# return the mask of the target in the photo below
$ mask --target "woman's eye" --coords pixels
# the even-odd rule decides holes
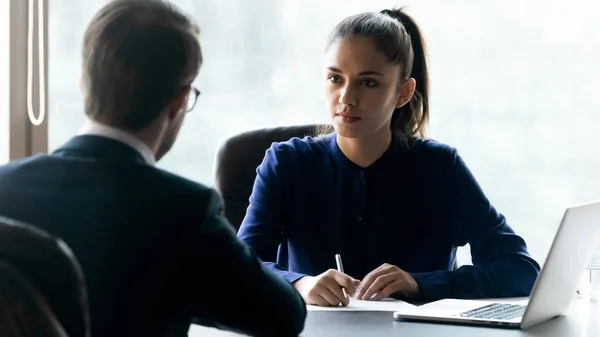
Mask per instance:
[[[338,75],[333,74],[328,76],[328,80],[333,83],[335,83],[339,82],[340,79]]]
[[[378,83],[375,81],[371,79],[366,79],[361,82],[362,86],[363,85],[370,88],[373,87],[377,86]]]

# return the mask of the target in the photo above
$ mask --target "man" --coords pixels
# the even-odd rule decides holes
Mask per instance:
[[[198,74],[202,58],[197,27],[190,19],[166,2],[155,0],[117,0],[109,3],[96,14],[85,33],[83,44],[82,86],[85,94],[85,111],[89,121],[80,134],[50,155],[40,155],[13,162],[0,168],[0,214],[33,224],[61,238],[71,247],[82,266],[88,288],[92,336],[186,336],[191,321],[253,335],[285,336],[299,334],[303,328],[306,310],[303,300],[289,284],[265,270],[250,250],[236,239],[234,231],[222,214],[222,202],[214,190],[156,168],[153,164],[171,149],[187,111],[191,110],[199,93],[191,84]]]

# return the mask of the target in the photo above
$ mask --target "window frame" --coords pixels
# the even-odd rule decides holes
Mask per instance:
[[[9,122],[9,161],[33,155],[39,153],[48,153],[48,67],[44,66],[43,85],[40,86],[39,57],[43,57],[43,65],[48,65],[48,19],[47,0],[10,0],[9,9],[9,27],[10,31],[9,44]],[[27,65],[29,52],[32,56],[32,102],[34,115],[39,117],[41,96],[38,88],[44,88],[43,94],[45,99],[45,115],[40,125],[34,125],[29,118],[27,104]],[[44,49],[40,50],[35,49],[28,50],[29,5],[34,5],[32,38],[34,47],[38,45],[38,39],[42,37]],[[40,21],[40,12],[42,16],[43,27],[41,37],[37,25]],[[39,5],[44,7],[39,11]]]

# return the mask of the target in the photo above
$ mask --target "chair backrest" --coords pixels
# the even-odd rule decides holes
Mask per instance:
[[[15,268],[10,264],[5,262],[0,259],[0,309],[0,336],[7,337],[69,337],[51,309],[44,297],[32,283]]]
[[[66,243],[38,228],[0,216],[0,303],[0,336],[51,336],[88,337],[90,332],[85,283],[82,271],[74,255]]]
[[[275,142],[286,141],[294,137],[302,137],[314,134],[318,124],[307,124],[309,125],[286,126],[248,131],[234,136],[226,140],[217,152],[215,175],[216,188],[224,200],[225,214],[230,223],[238,230],[245,215],[256,176],[256,170],[264,158],[266,150]]]

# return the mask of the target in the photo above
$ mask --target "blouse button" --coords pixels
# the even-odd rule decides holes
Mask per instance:
[[[360,222],[361,220],[362,222],[362,216],[358,215],[355,217],[356,221]]]
[[[364,177],[364,172],[362,171],[360,171],[358,175],[361,179],[362,178]]]

